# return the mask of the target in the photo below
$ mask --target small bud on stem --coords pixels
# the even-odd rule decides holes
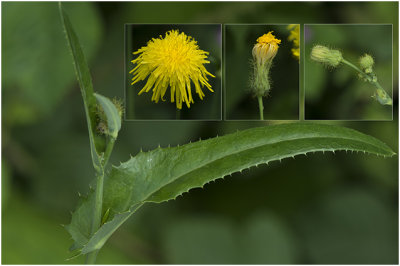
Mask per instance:
[[[254,46],[252,51],[253,59],[253,72],[250,79],[251,84],[251,88],[254,94],[258,98],[260,113],[260,119],[263,120],[263,109],[262,97],[268,95],[270,88],[269,71],[272,65],[272,62],[277,53],[281,40],[275,38],[271,31],[258,38],[257,42]]]
[[[341,63],[343,59],[342,54],[339,50],[334,50],[324,46],[319,45],[315,45],[312,50],[311,53],[311,59],[315,61],[331,67],[336,67]]]
[[[372,68],[374,64],[374,60],[371,55],[366,54],[361,57],[360,58],[359,62],[362,70],[366,73],[369,74],[373,72]]]

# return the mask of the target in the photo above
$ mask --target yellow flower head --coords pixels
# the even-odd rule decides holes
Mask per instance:
[[[294,57],[298,60],[300,59],[300,25],[298,24],[291,24],[289,25],[288,25],[287,29],[290,30],[290,34],[288,38],[288,40],[293,42],[293,47],[291,50]]]
[[[281,40],[275,38],[275,37],[272,33],[272,31],[271,31],[267,33],[269,34],[265,34],[257,39],[257,43],[254,46],[252,52],[254,60],[260,65],[262,65],[266,63],[266,62],[270,62],[275,57],[279,47],[278,45],[281,43]]]
[[[137,58],[131,61],[136,67],[129,72],[134,74],[131,85],[145,79],[149,76],[146,84],[139,93],[148,92],[153,88],[152,101],[157,103],[161,98],[164,102],[164,96],[169,86],[170,92],[171,102],[175,102],[178,109],[182,109],[182,102],[186,103],[187,107],[190,108],[190,104],[194,103],[191,88],[191,82],[193,82],[196,92],[201,100],[205,95],[201,89],[204,85],[212,92],[211,86],[208,82],[207,75],[215,77],[205,69],[204,64],[210,63],[207,59],[208,52],[199,49],[196,41],[191,37],[179,32],[177,29],[166,32],[165,37],[154,38],[148,42],[148,44],[132,54],[140,54]]]

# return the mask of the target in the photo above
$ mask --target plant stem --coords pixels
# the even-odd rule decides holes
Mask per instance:
[[[93,235],[100,227],[101,220],[102,206],[103,194],[104,176],[104,172],[101,172],[103,173],[97,175],[97,181],[95,195],[95,203],[94,216],[92,222],[91,235]]]
[[[377,80],[375,83],[374,81],[375,86],[379,89],[384,90],[380,84],[379,84]]]
[[[264,120],[263,112],[264,108],[263,105],[262,96],[258,96],[259,110],[260,116],[260,120]]]
[[[104,158],[103,167],[105,168],[107,164],[109,159],[114,146],[115,140],[117,139],[113,138],[110,138],[110,139],[107,146],[104,154]]]
[[[347,65],[359,72],[360,74],[375,86],[376,88],[381,90],[385,92],[386,94],[386,92],[378,82],[377,80],[371,80],[370,76],[365,73],[362,71],[357,67],[348,61],[344,59],[342,59],[342,62]],[[391,100],[390,96],[387,97]]]
[[[102,218],[102,209],[103,197],[104,175],[104,169],[107,164],[114,146],[115,138],[110,138],[108,143],[104,154],[104,158],[102,166],[102,170],[96,173],[97,178],[95,196],[95,200],[94,207],[92,224],[91,229],[91,236],[93,236],[100,227]],[[98,250],[91,252],[86,256],[86,264],[94,264],[98,253]]]
[[[342,59],[342,62],[354,69],[364,76],[366,78],[368,78],[368,75],[367,75],[357,67],[348,61],[344,59]]]
[[[368,80],[370,80],[370,78],[367,74],[362,71],[357,67],[348,61],[344,59],[342,59],[342,62],[346,64],[351,67],[357,71],[361,74],[364,75],[362,76]],[[378,88],[383,90],[383,89],[377,81],[369,81],[372,83]]]
[[[104,169],[100,172],[96,173],[97,178],[95,195],[95,199],[93,215],[90,235],[93,236],[100,227],[101,222],[103,194],[104,176]],[[93,264],[95,263],[98,251],[94,251],[89,253],[86,257],[86,264]]]
[[[97,258],[98,250],[91,252],[88,254],[87,254],[85,262],[85,264],[95,264],[96,258]]]

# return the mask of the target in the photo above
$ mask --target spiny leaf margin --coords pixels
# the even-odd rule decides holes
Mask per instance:
[[[142,152],[119,166],[113,167],[105,182],[104,201],[104,210],[111,209],[111,214],[107,226],[103,226],[92,236],[88,236],[88,243],[83,243],[78,239],[74,239],[81,242],[74,245],[81,247],[82,255],[101,248],[111,234],[145,202],[154,202],[158,203],[174,199],[183,193],[197,187],[203,187],[206,183],[256,165],[312,152],[345,150],[375,154],[386,157],[396,154],[387,145],[377,139],[354,130],[342,127],[318,124],[300,123],[294,123],[248,129],[221,137],[209,139],[171,148],[159,148],[149,152]],[[83,223],[79,224],[73,216],[70,228],[80,227],[89,228]],[[86,208],[85,203],[79,208]]]

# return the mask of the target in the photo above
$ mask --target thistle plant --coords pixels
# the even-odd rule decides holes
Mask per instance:
[[[141,151],[133,157],[117,166],[109,166],[108,162],[121,127],[121,110],[119,104],[94,92],[89,69],[77,37],[65,12],[60,3],[60,12],[68,43],[72,54],[77,77],[80,87],[86,116],[91,154],[95,175],[95,188],[90,190],[86,196],[80,196],[80,201],[72,216],[70,224],[64,227],[70,234],[74,242],[70,249],[74,253],[73,257],[86,254],[86,263],[91,264],[95,263],[97,254],[113,233],[133,214],[147,202],[160,203],[174,199],[193,188],[202,187],[209,182],[260,164],[268,164],[269,162],[311,152],[343,150],[370,153],[386,157],[394,155],[393,151],[385,144],[377,139],[354,130],[342,127],[318,124],[300,123],[285,124],[249,129],[224,136],[191,143],[182,146],[161,148],[146,152]],[[104,135],[105,145],[95,137],[96,125],[100,122],[104,123]]]
[[[207,71],[204,65],[210,63],[207,59],[208,52],[201,50],[194,39],[177,30],[171,30],[166,33],[164,38],[154,38],[147,43],[148,44],[132,54],[140,56],[130,62],[137,65],[129,72],[134,75],[131,85],[148,78],[146,85],[140,90],[139,95],[144,92],[148,92],[153,89],[152,101],[158,103],[161,98],[163,102],[168,87],[170,87],[170,98],[172,103],[176,102],[177,109],[182,109],[182,103],[186,104],[187,108],[190,108],[190,104],[194,102],[191,89],[191,81],[195,86],[195,91],[201,100],[205,95],[201,88],[205,86],[209,90],[213,92],[211,86],[208,82],[207,76],[216,77]]]
[[[279,45],[281,42],[281,40],[275,38],[271,31],[267,33],[258,38],[257,41],[252,50],[253,59],[252,63],[253,67],[253,72],[250,79],[251,87],[253,94],[257,97],[259,105],[260,120],[264,120],[263,113],[264,108],[263,103],[262,97],[266,97],[269,93],[271,87],[269,73],[273,61],[278,51]]]
[[[360,57],[359,62],[360,68],[350,62],[343,57],[342,53],[338,50],[331,49],[325,46],[320,45],[316,45],[312,48],[311,55],[311,59],[326,66],[330,68],[334,68],[339,67],[342,63],[350,67],[358,72],[359,78],[365,82],[372,83],[375,87],[375,91],[371,98],[373,98],[383,105],[392,105],[392,99],[386,92],[379,83],[376,75],[373,70],[374,60],[372,56],[368,54],[364,54],[364,55]]]

